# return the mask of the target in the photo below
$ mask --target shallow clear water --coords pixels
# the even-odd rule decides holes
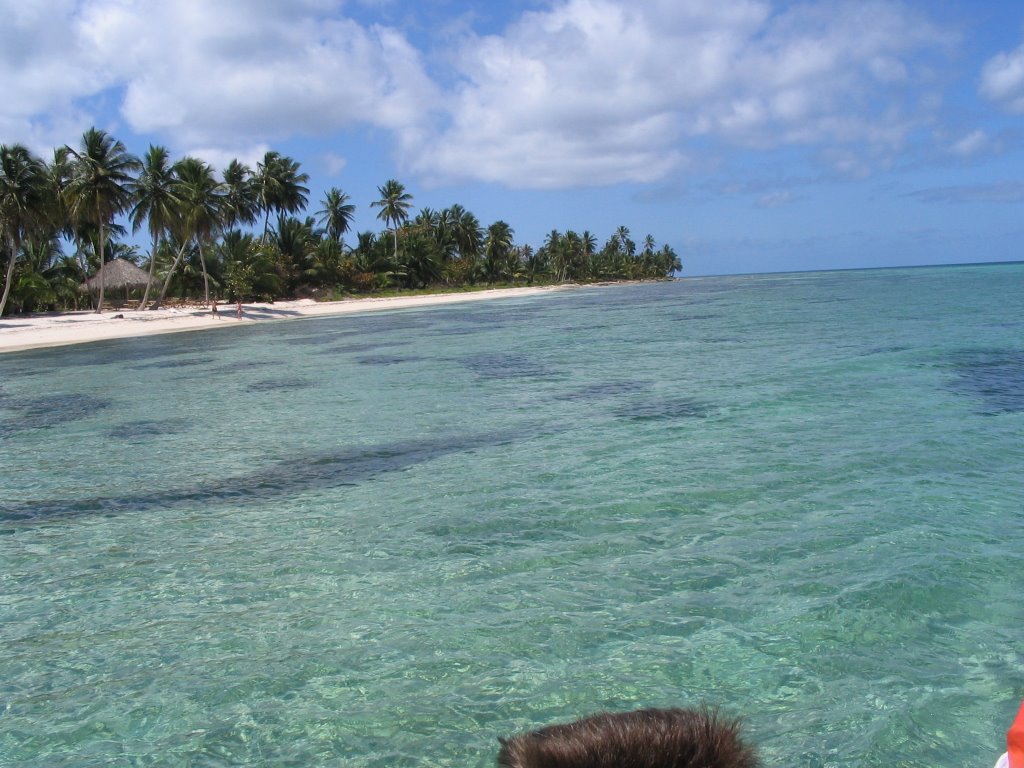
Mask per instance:
[[[493,764],[498,736],[604,709],[713,703],[739,716],[769,766],[989,766],[1024,690],[1024,265],[701,278],[670,284],[602,287],[536,297],[146,338],[0,356],[0,766],[159,765],[484,766]]]

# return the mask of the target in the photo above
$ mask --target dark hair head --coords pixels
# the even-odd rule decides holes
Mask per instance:
[[[739,739],[739,721],[720,717],[716,711],[703,707],[699,710],[681,709],[648,709],[618,714],[602,713],[570,723],[550,726],[502,741],[496,764],[505,768],[758,768],[759,762],[755,752]]]

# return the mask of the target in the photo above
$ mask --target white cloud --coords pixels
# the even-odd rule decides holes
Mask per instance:
[[[381,27],[365,28],[350,20],[323,12],[335,4],[308,2],[299,5],[265,2],[259,7],[223,0],[198,4],[185,0],[172,0],[158,4],[135,0],[94,2],[82,22],[82,36],[88,36],[109,62],[120,61],[125,87],[123,114],[135,131],[171,134],[190,142],[212,142],[229,136],[257,141],[302,134],[324,134],[358,121],[400,130],[431,106],[435,89],[423,73],[417,53],[394,31]]]
[[[243,146],[233,146],[196,147],[186,148],[183,154],[201,159],[208,163],[217,171],[223,171],[231,161],[236,160],[254,169],[257,163],[263,160],[266,152],[272,148],[266,144],[255,144]]]
[[[503,35],[469,39],[460,57],[463,83],[454,96],[449,127],[409,159],[415,169],[445,177],[475,178],[525,186],[551,186],[652,181],[684,162],[685,155],[677,143],[682,133],[674,102],[705,99],[720,85],[726,62],[742,42],[743,30],[754,30],[767,13],[764,3],[651,2],[631,5],[607,0],[570,0],[544,12],[527,13]],[[715,42],[686,55],[704,34]]]
[[[165,137],[178,146],[249,146],[296,135],[327,134],[347,125],[361,123],[401,131],[418,122],[437,100],[437,90],[425,73],[418,54],[397,31],[380,26],[364,27],[342,16],[339,0],[301,0],[297,2],[212,0],[168,0],[158,3],[145,0],[0,0],[5,24],[0,32],[0,82],[5,82],[0,128],[7,135],[25,135],[45,127],[50,115],[80,115],[85,125],[96,118],[85,105],[92,97],[116,95],[122,117],[134,131]]]
[[[909,99],[910,85],[922,86],[917,54],[944,48],[952,39],[921,16],[894,2],[826,2],[788,6],[781,10],[762,0],[562,0],[546,11],[527,13],[501,36],[470,37],[459,57],[462,82],[453,98],[448,126],[408,157],[414,169],[443,178],[489,180],[524,186],[583,185],[661,179],[687,159],[687,141],[697,137],[761,150],[793,145],[841,149],[845,166],[869,164],[879,155],[898,152],[909,133],[934,115]]]
[[[75,99],[83,95],[98,93],[113,83],[113,78],[94,66],[91,51],[77,38],[72,23],[58,23],[59,19],[73,19],[78,11],[76,0],[35,0],[31,3],[20,0],[0,0],[0,64],[0,80],[3,102],[0,106],[0,133],[6,141],[22,141],[42,152],[64,143],[90,125],[93,117],[75,103]]]
[[[953,143],[950,147],[949,151],[955,155],[966,158],[972,157],[991,150],[992,146],[992,142],[987,133],[981,129],[976,129]]]
[[[321,159],[323,163],[330,175],[336,177],[340,175],[347,165],[347,159],[339,154],[332,152],[328,152],[323,155]]]
[[[1024,43],[1010,53],[1000,53],[990,59],[983,67],[981,76],[980,91],[985,97],[999,104],[1009,112],[1017,114],[1024,113]]]
[[[900,151],[912,131],[931,121],[939,108],[928,89],[922,59],[948,45],[950,37],[896,0],[822,0],[794,5],[777,0],[554,0],[543,10],[524,13],[499,35],[466,35],[454,49],[455,83],[447,93],[428,74],[423,55],[396,28],[361,24],[346,16],[342,0],[162,0],[0,0],[0,80],[5,86],[0,118],[2,136],[53,147],[97,120],[101,104],[111,104],[132,130],[210,159],[254,156],[264,145],[299,135],[327,136],[349,126],[371,126],[392,133],[406,167],[433,181],[481,180],[513,186],[558,187],[665,180],[672,172],[710,162],[707,150],[733,146],[756,150],[806,146],[843,174],[865,175]],[[1012,66],[993,61],[991,80],[1012,96]]]
[[[955,203],[972,203],[976,202],[1017,204],[1024,201],[1024,183],[1015,181],[986,184],[939,187],[915,191],[906,196],[926,202]]]
[[[781,190],[767,193],[758,198],[755,204],[758,208],[769,209],[778,208],[793,202],[797,199],[791,190]]]

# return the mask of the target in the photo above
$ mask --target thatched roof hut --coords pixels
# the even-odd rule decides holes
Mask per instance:
[[[149,278],[148,273],[125,259],[114,259],[105,263],[102,269],[83,283],[80,288],[84,290],[98,290],[102,281],[104,289],[141,287],[147,285]]]
[[[102,269],[79,286],[80,290],[87,291],[91,294],[98,291],[102,281],[104,292],[113,289],[124,289],[124,302],[128,301],[132,289],[146,286],[149,281],[148,273],[127,260],[118,258],[105,263]],[[113,300],[115,306],[121,306],[121,302],[118,297]]]

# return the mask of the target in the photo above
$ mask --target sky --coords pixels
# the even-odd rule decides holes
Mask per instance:
[[[233,157],[254,165],[269,148],[292,156],[310,176],[310,213],[317,212],[325,189],[338,186],[357,204],[355,229],[384,229],[370,205],[387,179],[398,179],[413,196],[414,209],[462,204],[486,226],[500,218],[514,227],[517,243],[539,246],[551,229],[593,232],[601,243],[620,225],[674,247],[689,275],[1024,260],[1024,0],[505,0],[0,0],[0,143],[22,143],[46,157],[93,125],[108,131],[139,156],[152,144],[165,145],[175,157],[196,155],[222,169]]]

